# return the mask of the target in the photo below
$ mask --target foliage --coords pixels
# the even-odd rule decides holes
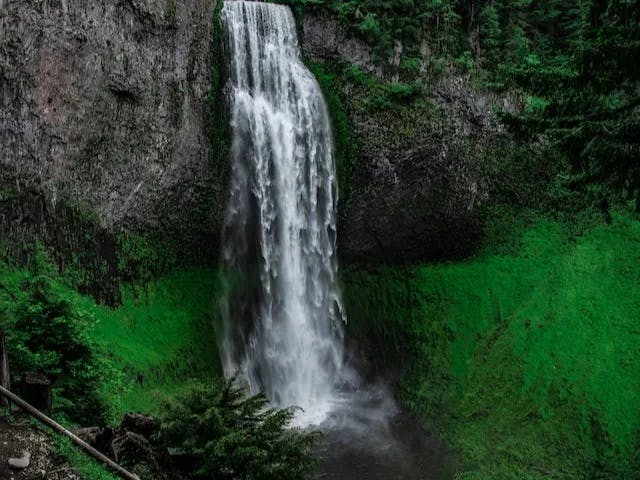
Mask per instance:
[[[176,398],[166,403],[161,433],[161,440],[171,448],[175,448],[194,459],[196,473],[199,478],[218,479],[292,480],[303,478],[313,464],[311,448],[317,435],[288,428],[294,415],[294,409],[269,409],[267,399],[261,395],[245,397],[243,391],[231,380],[218,380],[211,384],[198,383]]]
[[[103,397],[111,405],[110,420],[118,421],[126,411],[141,411],[158,415],[161,401],[180,392],[183,385],[193,379],[203,380],[210,379],[221,372],[215,336],[215,328],[217,309],[215,303],[216,292],[222,287],[219,274],[214,270],[192,269],[173,273],[144,284],[123,285],[121,306],[113,307],[95,304],[92,299],[83,297],[82,301],[85,308],[91,311],[98,321],[90,336],[104,351],[109,351],[109,362],[124,375],[125,388],[121,387],[116,391],[103,389]]]
[[[371,112],[380,111],[394,106],[410,104],[419,98],[423,92],[423,88],[422,84],[418,82],[409,84],[397,82],[386,82],[363,71],[355,66],[348,66],[341,70],[338,74],[346,80],[366,90],[368,98],[364,107]]]
[[[634,286],[640,279],[637,250],[640,239],[640,221],[625,214],[613,213],[610,225],[588,216],[578,225],[532,216],[519,223],[507,218],[500,235],[492,234],[483,254],[464,262],[372,270],[352,269],[345,272],[345,290],[352,334],[375,339],[375,352],[387,352],[380,363],[397,361],[396,366],[411,364],[398,390],[404,403],[427,418],[454,448],[459,449],[470,470],[460,478],[481,479],[604,478],[613,479],[639,478],[640,470],[637,453],[640,447],[640,362],[636,353],[640,345],[636,322],[640,293]]]
[[[634,58],[640,57],[640,1],[620,1],[598,2],[575,0],[570,2],[540,2],[532,11],[530,30],[537,31],[544,28],[547,32],[535,47],[526,49],[526,54],[501,65],[496,72],[505,82],[514,82],[531,93],[529,105],[523,114],[502,114],[503,121],[517,134],[526,138],[543,135],[547,138],[549,155],[555,155],[565,159],[572,169],[574,186],[585,188],[602,187],[601,194],[604,198],[621,194],[636,201],[636,208],[640,209],[640,166],[637,161],[640,156],[640,96],[640,68]]]
[[[52,382],[55,396],[54,410],[74,421],[87,424],[103,421],[106,408],[99,395],[100,387],[110,373],[108,367],[102,363],[97,347],[90,339],[88,333],[95,324],[95,318],[89,313],[78,307],[74,297],[67,296],[64,288],[42,247],[36,247],[36,262],[31,272],[12,270],[0,264],[0,324],[6,335],[12,374],[17,377],[28,371],[46,374]]]
[[[601,202],[622,196],[636,200],[636,208],[640,208],[640,167],[636,159],[640,157],[640,99],[640,68],[636,60],[640,55],[640,2],[633,0],[594,1],[590,0],[522,0],[515,2],[498,0],[490,2],[467,2],[471,10],[482,4],[479,16],[469,15],[469,30],[479,32],[473,46],[477,60],[484,68],[483,73],[493,86],[523,89],[527,97],[526,110],[521,113],[503,113],[501,117],[505,124],[524,141],[540,138],[547,144],[545,154],[567,164],[572,176],[568,181],[572,186],[584,190],[599,189]]]
[[[339,76],[320,63],[308,63],[308,66],[318,81],[329,110],[335,139],[336,155],[336,169],[339,187],[339,209],[341,216],[345,213],[349,200],[350,193],[349,180],[354,169],[358,150],[357,140],[354,135],[351,123],[343,101],[339,94]]]
[[[335,15],[345,24],[369,41],[380,59],[392,57],[397,44],[403,45],[404,52],[409,56],[419,53],[421,44],[427,43],[434,54],[441,55],[454,51],[458,40],[456,32],[461,18],[456,11],[456,0],[409,0],[395,1],[357,0],[344,1],[340,0],[289,0],[282,2],[291,5],[297,12],[304,8],[321,8]]]
[[[37,427],[46,431],[51,439],[51,447],[54,453],[68,461],[75,471],[82,476],[82,478],[93,480],[118,480],[120,477],[113,473],[104,465],[80,450],[67,437],[60,434],[47,427],[38,424]]]
[[[454,67],[483,80],[486,86],[496,89],[518,90],[527,100],[523,113],[504,112],[500,117],[510,131],[519,135],[523,142],[540,140],[546,144],[546,156],[558,158],[572,176],[566,180],[573,188],[584,191],[600,189],[600,203],[615,200],[634,200],[640,208],[640,95],[640,0],[456,0],[348,1],[326,0],[313,2],[289,0],[297,8],[318,9],[335,16],[364,38],[373,48],[378,65],[387,78],[401,78],[405,84],[383,89],[373,81],[369,82],[372,109],[385,109],[394,106],[394,96],[403,100],[419,98],[421,91],[411,87]],[[361,78],[355,74],[351,79],[357,83]]]
[[[173,395],[189,380],[213,378],[220,370],[214,326],[217,309],[213,302],[221,283],[217,272],[197,269],[176,272],[149,281],[121,285],[120,306],[99,305],[93,298],[79,294],[58,271],[41,246],[36,246],[27,263],[27,268],[19,268],[7,263],[0,263],[0,327],[7,333],[12,373],[18,377],[27,369],[48,374],[54,382],[54,413],[86,425],[119,420],[125,412],[134,410],[157,413],[160,399]]]
[[[163,272],[170,271],[174,260],[169,248],[162,248],[158,245],[139,235],[130,233],[116,235],[117,267],[118,278],[124,281],[137,281],[144,282],[149,281]]]

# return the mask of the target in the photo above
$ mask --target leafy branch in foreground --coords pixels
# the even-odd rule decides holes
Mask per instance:
[[[318,434],[289,428],[295,412],[291,409],[281,409],[269,408],[267,399],[262,395],[246,397],[233,379],[219,379],[210,384],[195,383],[184,393],[165,403],[161,434],[161,441],[168,447],[174,449],[191,458],[197,478],[210,479],[289,480],[302,479],[313,466],[312,446]]]

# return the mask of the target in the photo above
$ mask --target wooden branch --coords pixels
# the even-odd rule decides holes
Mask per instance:
[[[8,390],[12,389],[11,388],[10,379],[10,374],[8,358],[8,354],[6,348],[5,336],[3,331],[0,331],[0,385]],[[6,408],[10,408],[11,405],[9,400],[5,397],[0,397],[0,405]]]
[[[10,400],[22,409],[46,425],[67,437],[75,444],[87,453],[110,468],[121,477],[127,480],[141,480],[138,476],[128,471],[100,452],[85,442],[77,436],[43,413],[38,410],[4,387],[0,386],[0,394]]]

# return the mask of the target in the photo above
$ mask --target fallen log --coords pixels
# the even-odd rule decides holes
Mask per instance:
[[[66,436],[76,445],[100,462],[107,466],[124,479],[131,480],[141,480],[138,476],[128,471],[94,448],[89,445],[73,433],[68,430],[54,420],[32,406],[10,391],[0,385],[0,395],[8,399],[23,410],[54,430]]]

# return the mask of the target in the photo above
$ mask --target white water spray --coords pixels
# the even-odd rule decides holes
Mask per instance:
[[[230,188],[223,239],[223,260],[230,286],[223,303],[226,321],[222,349],[225,374],[241,373],[254,393],[264,391],[274,405],[303,407],[304,412],[296,417],[297,426],[319,425],[325,433],[317,452],[321,462],[319,478],[368,478],[373,480],[441,478],[429,463],[440,454],[418,439],[423,432],[412,418],[390,423],[398,412],[384,385],[362,385],[357,375],[343,364],[343,316],[337,279],[336,224],[337,192],[332,137],[327,109],[317,82],[301,61],[294,19],[289,8],[275,4],[226,0],[222,12],[226,51],[229,66],[227,90],[232,132]]]
[[[223,258],[227,271],[239,273],[242,279],[226,299],[227,318],[223,349],[226,374],[240,372],[248,381],[252,392],[264,391],[273,404],[281,406],[299,406],[306,412],[298,419],[301,424],[320,423],[335,405],[343,355],[342,310],[337,278],[336,233],[336,213],[337,191],[332,136],[327,108],[316,80],[301,60],[294,17],[288,7],[267,3],[236,1],[225,1],[222,14],[229,68],[229,96],[232,136],[230,188],[223,243]]]

